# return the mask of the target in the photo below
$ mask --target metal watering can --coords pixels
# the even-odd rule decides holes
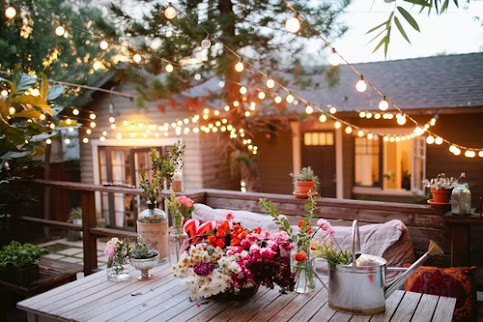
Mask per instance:
[[[329,269],[329,286],[328,288],[318,276],[317,277],[324,287],[328,289],[328,303],[331,308],[340,311],[361,314],[377,314],[385,311],[385,299],[389,297],[393,292],[401,287],[409,276],[430,256],[443,254],[442,250],[435,242],[431,241],[427,252],[422,256],[408,268],[392,267],[386,267],[387,261],[383,258],[378,256],[360,253],[360,238],[358,222],[354,219],[352,227],[352,254],[353,260],[351,264],[347,265],[334,264],[328,261]],[[386,290],[386,283],[385,279],[386,271],[398,271],[403,272]]]

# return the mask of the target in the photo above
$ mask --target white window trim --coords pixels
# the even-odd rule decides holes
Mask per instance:
[[[94,177],[94,184],[98,185],[102,184],[100,182],[99,155],[99,146],[120,147],[145,147],[166,146],[173,145],[179,141],[183,144],[183,140],[179,138],[157,138],[155,139],[124,139],[120,140],[114,139],[109,139],[102,141],[97,139],[95,140],[91,140],[92,157]],[[95,195],[96,213],[100,213],[102,211],[101,194],[100,192],[96,192]]]

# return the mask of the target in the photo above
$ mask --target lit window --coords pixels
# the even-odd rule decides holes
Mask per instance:
[[[330,146],[334,145],[334,133],[332,132],[308,132],[304,133],[304,145],[307,146]]]

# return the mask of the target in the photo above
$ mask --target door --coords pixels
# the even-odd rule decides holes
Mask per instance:
[[[336,175],[335,152],[335,135],[334,131],[318,131],[316,132],[305,132],[304,135],[302,151],[302,166],[310,166],[319,178],[320,184],[319,191],[322,197],[336,198]]]

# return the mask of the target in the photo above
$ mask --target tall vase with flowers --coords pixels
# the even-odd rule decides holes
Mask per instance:
[[[130,247],[129,243],[127,243],[117,238],[113,238],[107,242],[104,249],[104,254],[108,256],[108,260],[106,272],[107,272],[107,280],[117,282],[126,280],[130,278],[129,271],[129,259]]]
[[[194,209],[194,201],[186,196],[180,196],[176,197],[175,192],[171,189],[171,197],[165,201],[167,208],[171,216],[171,221],[172,225],[169,230],[169,258],[171,264],[176,264],[179,260],[180,254],[188,244],[187,245],[188,236],[183,227],[185,220],[191,218],[191,215]]]

